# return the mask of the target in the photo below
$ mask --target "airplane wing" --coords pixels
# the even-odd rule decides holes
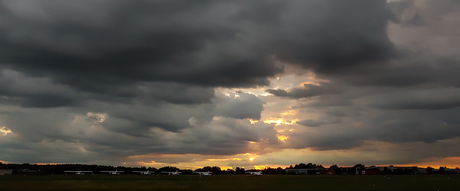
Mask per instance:
[[[138,173],[145,173],[152,174],[156,172],[153,171],[133,171],[131,172]]]

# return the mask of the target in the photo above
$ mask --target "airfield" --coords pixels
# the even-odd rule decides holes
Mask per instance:
[[[319,191],[324,190],[377,191],[389,190],[402,191],[452,191],[460,189],[460,175],[394,175],[390,176],[378,175],[370,175],[366,176],[356,175],[339,175],[335,176],[323,175],[265,175],[261,176],[239,175],[214,175],[210,176],[186,175],[175,176],[159,175],[99,175],[43,175],[21,176],[16,175],[6,176],[0,176],[0,190],[32,190],[36,191],[45,190],[65,190],[69,191],[76,190],[186,190],[198,190],[202,191],[213,190],[223,191],[258,190],[284,190],[288,191],[307,190]]]

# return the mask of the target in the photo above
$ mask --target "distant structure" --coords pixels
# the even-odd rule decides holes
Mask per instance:
[[[316,174],[331,175],[335,174],[335,171],[333,170],[321,168],[310,168],[308,169],[286,169],[286,174]]]
[[[11,169],[0,169],[0,175],[8,175],[12,174],[13,170]]]
[[[245,173],[250,173],[250,175],[258,176],[262,176],[263,174],[262,173],[264,172],[260,171],[258,171],[252,172],[254,171],[250,171]]]
[[[166,173],[169,175],[167,176],[174,175],[181,175],[179,174],[183,172],[177,171],[161,171],[161,173]]]

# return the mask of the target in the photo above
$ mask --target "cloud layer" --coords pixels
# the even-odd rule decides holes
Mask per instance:
[[[330,156],[336,152],[369,153],[365,161],[355,162],[392,163],[425,162],[432,158],[460,157],[452,150],[460,135],[459,106],[460,86],[459,29],[460,18],[458,1],[448,0],[413,1],[409,0],[356,0],[344,2],[336,0],[247,1],[124,1],[114,0],[62,2],[55,0],[31,1],[19,0],[0,0],[0,149],[2,161],[25,162],[74,162],[119,164],[126,160],[164,160],[157,156],[187,154],[201,160],[209,156],[221,158],[250,154],[260,156],[260,163],[285,164],[307,161],[285,161],[273,156],[280,153],[304,156],[308,154],[293,154],[298,149],[318,154],[316,160]],[[405,156],[400,149],[389,153],[392,157],[383,157],[378,153],[399,147],[411,151]],[[423,154],[423,149],[416,149],[421,146],[439,151]],[[243,160],[231,164],[248,165],[248,161]],[[349,164],[352,157],[342,162]]]

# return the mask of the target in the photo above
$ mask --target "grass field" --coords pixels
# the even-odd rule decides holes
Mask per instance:
[[[454,191],[460,190],[460,176],[456,175],[421,175],[387,176],[379,175],[357,176],[350,175],[346,176],[301,175],[268,175],[260,176],[238,175],[217,175],[200,177],[197,175],[187,175],[175,176],[155,175],[151,176],[145,175],[96,175],[72,176],[55,175],[51,176],[0,176],[0,191],[21,190],[32,190],[36,191],[45,190],[200,190],[204,191],[209,190],[217,191],[264,190],[285,190],[289,191],[302,190],[312,190],[316,191],[327,190],[379,191],[387,190],[410,191],[445,191],[447,190]]]

